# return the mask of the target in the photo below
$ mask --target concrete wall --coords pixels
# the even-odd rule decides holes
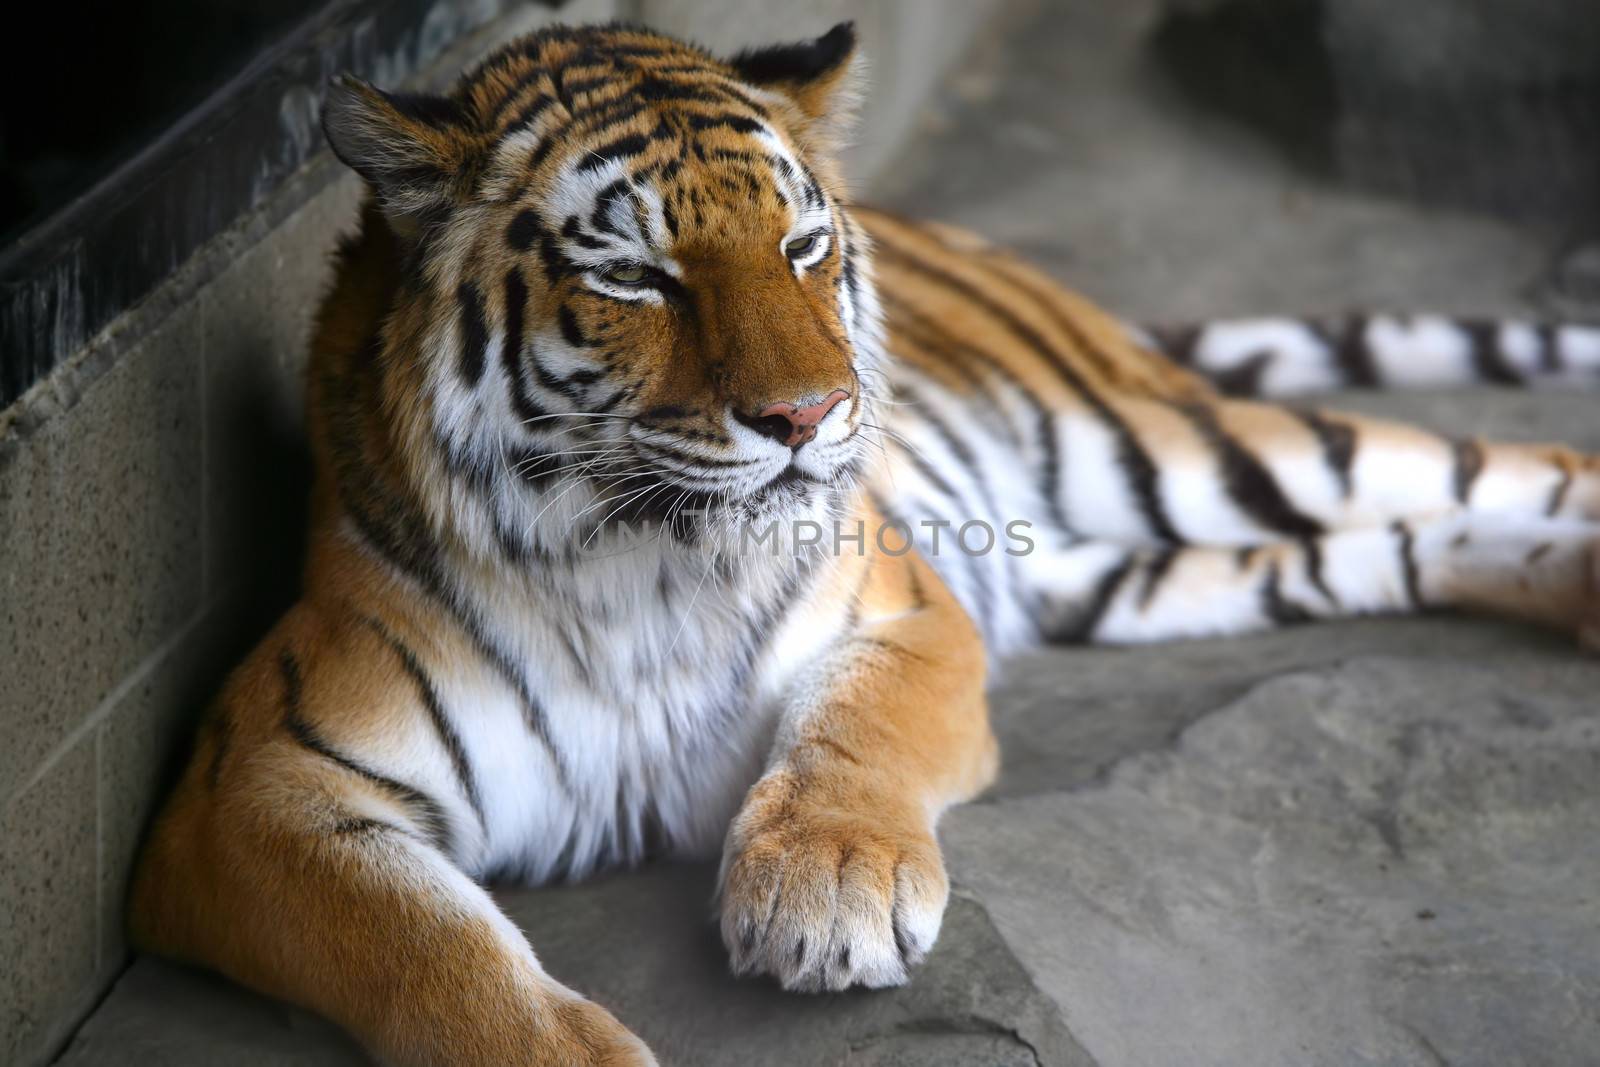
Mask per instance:
[[[198,253],[168,285],[101,335],[0,418],[0,1064],[42,1062],[128,961],[120,911],[139,837],[185,748],[190,725],[225,673],[293,596],[306,482],[300,383],[309,318],[324,284],[326,253],[354,213],[360,185],[324,154],[275,195],[268,206]],[[843,16],[858,18],[877,82],[850,167],[862,179],[883,166],[910,128],[922,98],[980,24],[990,4],[957,2],[753,3],[580,0],[561,9],[562,19],[580,21],[623,15],[728,48],[818,34]],[[552,17],[540,7],[500,23],[499,36]],[[461,66],[471,45],[456,49],[435,74]]]

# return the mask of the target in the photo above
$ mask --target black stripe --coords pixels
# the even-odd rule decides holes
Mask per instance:
[[[581,222],[575,214],[565,220],[561,230],[562,236],[583,248],[594,250],[602,250],[608,247],[605,243],[583,232],[581,228]]]
[[[562,96],[571,108],[571,103],[577,96],[589,93],[606,85],[614,82],[616,75],[609,71],[605,73],[575,80],[569,83],[562,79],[559,88]],[[587,62],[581,65],[592,65]]]
[[[1405,587],[1410,603],[1415,607],[1421,609],[1427,607],[1421,589],[1419,568],[1415,556],[1414,534],[1402,520],[1391,525],[1391,530],[1396,536]]]
[[[439,551],[426,522],[409,496],[393,488],[369,461],[365,432],[367,413],[376,402],[377,384],[369,379],[376,371],[344,368],[330,362],[321,375],[328,414],[328,433],[338,495],[345,512],[367,544],[396,570],[436,596],[442,588]],[[382,346],[381,336],[375,332],[368,342],[364,366],[375,369]]]
[[[579,272],[579,268],[561,249],[554,236],[548,233],[542,233],[539,246],[540,255],[548,283],[552,286],[570,276]]]
[[[990,268],[998,278],[1004,279],[1021,292],[1065,335],[1076,353],[1086,358],[1095,365],[1103,378],[1115,380],[1118,376],[1117,360],[1094,343],[1091,337],[1058,304],[1049,292],[1045,291],[1012,269],[1004,261],[990,262]],[[1056,354],[1056,362],[1067,363],[1067,356]]]
[[[457,290],[462,346],[460,373],[469,388],[475,387],[481,380],[485,369],[488,335],[485,322],[482,295],[472,281],[461,282]]]
[[[966,468],[988,513],[984,518],[1002,521],[1001,508],[984,474],[978,458],[967,443],[941,418],[935,415],[924,400],[914,399],[916,405],[908,413],[908,417],[922,420],[934,431],[960,464]],[[1014,557],[1007,553],[1002,553],[1001,558],[1007,586],[1016,599],[1022,595]],[[905,389],[915,399],[919,395],[913,391]]]
[[[612,162],[634,157],[643,153],[650,143],[650,138],[643,134],[629,134],[587,152],[578,166],[579,171],[590,171],[598,169]]]
[[[923,314],[885,293],[882,299],[885,307],[891,309],[892,328],[895,334],[927,353],[938,357],[938,365],[967,383],[973,392],[992,412],[996,421],[1019,448],[1023,445],[1022,433],[1007,417],[999,397],[992,385],[972,364],[980,362],[1023,394],[1031,407],[1037,412],[1048,414],[1045,408],[1004,367],[996,366],[987,354],[962,351]],[[846,260],[845,276],[851,272]]]
[[[641,441],[633,443],[641,452],[671,458],[683,464],[714,469],[741,469],[756,465],[764,461],[753,459],[726,458],[702,456],[668,443]]]
[[[364,834],[378,832],[392,832],[403,833],[400,828],[381,820],[364,817],[342,817],[334,824],[333,831],[339,834]]]
[[[970,513],[970,505],[956,489],[919,453],[904,442],[892,436],[889,441],[907,457],[925,479],[959,511],[963,509]],[[977,601],[975,606],[980,628],[986,634],[994,633],[995,595],[986,580],[986,572],[976,568],[971,557],[961,554],[968,564],[967,574],[971,579]],[[952,520],[948,532],[951,539],[956,537],[956,525]],[[959,545],[955,551],[960,552]]]
[[[1509,361],[1503,347],[1499,324],[1492,322],[1461,323],[1461,329],[1468,335],[1474,368],[1480,380],[1487,382],[1506,385],[1522,385],[1522,378]]]
[[[365,462],[359,420],[365,405],[358,395],[359,383],[355,378],[330,372],[324,375],[324,389],[331,411],[329,422],[339,499],[361,538],[400,574],[414,582],[454,619],[482,657],[492,665],[518,699],[527,726],[548,751],[559,785],[570,794],[570,775],[552,740],[543,713],[514,664],[488,638],[480,621],[448,586],[439,563],[439,549],[429,534],[427,522],[409,500],[390,491]],[[375,352],[381,350],[381,338],[375,334],[368,345]]]
[[[486,124],[491,127],[500,120],[507,110],[516,103],[523,91],[538,78],[549,74],[548,67],[537,65],[527,70],[517,77],[494,104]]]
[[[914,565],[907,568],[908,574],[908,592],[912,599],[912,611],[920,611],[928,609],[929,603],[919,569]]]
[[[585,348],[592,347],[594,342],[586,337],[578,323],[575,314],[569,305],[562,303],[558,309],[558,325],[564,340],[571,346],[575,348]]]
[[[959,293],[1003,324],[1015,335],[1049,362],[1072,390],[1077,394],[1115,438],[1118,460],[1128,479],[1139,507],[1153,534],[1161,540],[1181,543],[1183,539],[1172,525],[1159,494],[1158,472],[1151,458],[1123,418],[1085,382],[1081,375],[1031,327],[1013,312],[999,304],[967,281],[935,268],[881,238],[877,243],[914,272],[922,274]]]
[[[621,236],[620,232],[610,219],[611,210],[622,197],[624,193],[630,193],[632,189],[630,178],[622,177],[612,182],[595,196],[595,205],[591,212],[589,221],[591,228],[597,232],[614,234]]]
[[[675,405],[666,405],[652,408],[637,416],[635,421],[650,428],[660,428],[652,424],[662,423],[670,421],[690,418],[700,414],[698,409],[689,409]]]
[[[941,359],[943,364],[968,379],[987,400],[1020,448],[1022,444],[1021,434],[1008,423],[1001,403],[963,357],[981,363],[1012,387],[1035,413],[1035,433],[1041,456],[1039,491],[1059,528],[1064,531],[1070,529],[1061,498],[1061,460],[1053,413],[1009,369],[987,352],[949,335],[941,325],[902,301],[884,293],[884,306],[892,310],[893,329],[907,340]]]
[[[363,620],[395,654],[407,674],[415,684],[442,746],[450,758],[463,793],[478,819],[480,826],[486,829],[486,819],[475,775],[460,737],[442,705],[435,686],[413,650],[405,644],[380,621],[370,617]]]
[[[966,441],[962,440],[946,422],[931,411],[919,392],[906,383],[901,383],[899,393],[909,398],[916,407],[908,416],[925,422],[971,476],[980,496],[994,517],[998,517],[999,509],[993,498],[977,457]]]
[[[607,372],[577,371],[564,377],[553,374],[544,364],[538,351],[534,351],[531,362],[539,384],[548,391],[558,393],[576,402],[582,403],[584,388],[602,380],[607,376]],[[605,413],[601,410],[596,409],[595,413]]]
[[[1561,353],[1559,328],[1549,323],[1542,323],[1535,327],[1540,345],[1539,355],[1541,367],[1546,373],[1559,374],[1564,367]]]
[[[1261,589],[1261,597],[1262,609],[1267,618],[1277,625],[1294,625],[1309,621],[1312,617],[1306,609],[1283,595],[1281,587],[1281,573],[1279,565],[1275,560],[1269,567]]]
[[[694,101],[714,103],[721,103],[728,99],[727,95],[712,87],[691,83],[664,80],[660,78],[647,76],[639,81],[634,88],[634,92],[644,99],[652,101]]]
[[[536,447],[507,449],[506,458],[512,471],[536,490],[546,488],[550,482],[573,465],[568,458],[558,452],[548,452]]]
[[[552,737],[544,710],[528,688],[521,671],[501,649],[491,641],[475,618],[466,617],[462,619],[478,651],[487,659],[517,696],[527,728],[547,751],[556,775],[558,785],[569,795],[572,791],[572,776]]]
[[[1307,577],[1311,584],[1320,592],[1330,605],[1339,606],[1341,602],[1326,582],[1323,569],[1323,555],[1321,541],[1317,538],[1307,538],[1300,543],[1305,556],[1305,565]]]
[[[1181,366],[1193,366],[1200,340],[1203,335],[1205,327],[1192,325],[1186,326],[1146,326],[1145,331],[1159,352]]]
[[[1214,409],[1205,404],[1173,405],[1186,416],[1217,457],[1227,492],[1255,521],[1268,529],[1297,538],[1308,538],[1323,533],[1323,524],[1295,509],[1269,470],[1237,440],[1223,429]]]
[[[1180,549],[1174,546],[1167,546],[1157,551],[1145,568],[1138,603],[1141,610],[1148,608],[1159,591],[1161,585],[1177,559]]]
[[[1473,487],[1484,466],[1485,458],[1483,448],[1477,440],[1470,438],[1463,438],[1452,441],[1454,469],[1454,490],[1456,499],[1463,505],[1467,504]]]
[[[1075,616],[1067,626],[1051,628],[1047,635],[1047,640],[1058,643],[1082,644],[1092,640],[1105,614],[1125,580],[1135,567],[1134,560],[1130,557],[1108,570],[1097,583],[1082,612]]]
[[[1227,370],[1204,370],[1220,391],[1229,396],[1253,397],[1262,395],[1261,379],[1266,369],[1272,363],[1273,351],[1264,350],[1251,356]]]
[[[467,124],[468,116],[460,103],[448,97],[435,95],[385,91],[381,94],[402,116],[434,129],[458,128]]]
[[[1546,509],[1546,517],[1554,517],[1559,513],[1574,480],[1574,473],[1570,468],[1562,467],[1560,479],[1552,491]]]
[[[966,506],[962,497],[937,469],[932,466],[920,453],[898,438],[888,438],[913,464],[922,476],[934,486],[937,491],[951,502],[959,506]]]
[[[524,209],[516,215],[507,229],[507,241],[513,249],[524,252],[530,249],[542,231],[538,215],[535,211]]]
[[[557,103],[556,97],[542,93],[534,98],[501,133],[501,138],[531,126],[537,119],[542,114]]]
[[[525,310],[528,292],[520,270],[513,266],[507,273],[504,280],[505,318],[505,335],[502,347],[502,358],[507,374],[513,411],[526,422],[537,419],[549,413],[528,393],[528,383],[523,355]]]
[[[298,660],[290,650],[285,649],[280,653],[279,664],[285,687],[284,726],[294,740],[309,750],[394,794],[402,803],[410,807],[436,846],[446,855],[453,855],[453,849],[448,819],[439,803],[413,787],[381,774],[341,754],[320,737],[312,725],[302,717],[302,679]]]
[[[703,131],[720,128],[730,129],[742,134],[753,134],[761,132],[765,127],[761,122],[746,116],[730,113],[719,113],[710,115],[698,114],[690,117],[690,126],[697,131]]]
[[[587,133],[593,135],[635,118],[646,110],[646,104],[625,94],[581,111],[571,113],[569,119],[544,134],[528,161],[524,172],[532,175],[559,145],[571,145],[579,134],[579,127],[585,125],[592,127]],[[596,162],[591,160],[589,166],[599,166],[603,161]]]
[[[1356,443],[1356,434],[1353,428],[1343,423],[1332,421],[1316,411],[1291,408],[1291,412],[1299,418],[1317,438],[1322,450],[1324,461],[1339,483],[1343,497],[1348,498],[1353,494],[1353,466]]]
[[[1353,315],[1341,325],[1330,327],[1313,327],[1329,348],[1346,384],[1359,387],[1377,387],[1380,383],[1380,376],[1373,353],[1367,339],[1367,321],[1362,317]]]

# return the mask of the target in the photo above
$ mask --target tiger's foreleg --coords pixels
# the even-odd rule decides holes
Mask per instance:
[[[984,694],[984,653],[974,626],[925,562],[909,555],[877,558],[860,594],[864,605],[861,621],[818,669],[811,691],[790,705],[765,773],[749,793],[727,836],[720,883],[721,930],[736,973],[770,973],[792,990],[837,990],[855,984],[877,987],[902,984],[936,939],[949,889],[933,826],[941,810],[985,787],[998,769],[998,751],[989,729]]]
[[[219,705],[221,727],[213,726],[146,845],[130,901],[129,926],[136,947],[217,970],[246,986],[318,1012],[346,1028],[384,1062],[412,1067],[636,1066],[655,1063],[645,1046],[604,1010],[546,974],[523,936],[490,899],[437,845],[427,816],[392,787],[328,745],[294,738],[278,710],[253,718],[244,714],[269,692],[269,669],[250,663]],[[351,690],[341,682],[327,695],[343,699]],[[308,682],[305,701],[318,699]]]
[[[1459,511],[1430,519],[1237,548],[1203,547],[1135,548],[1104,542],[1089,542],[1029,559],[1030,585],[1040,596],[1040,625],[1050,639],[1063,642],[1139,643],[1250,632],[1308,620],[1449,608],[1516,617],[1576,632],[1591,644],[1600,633],[1600,524],[1555,520],[1524,520]]]

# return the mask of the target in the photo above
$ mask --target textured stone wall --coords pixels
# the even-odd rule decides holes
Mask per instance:
[[[301,404],[305,342],[333,242],[353,217],[360,185],[324,152],[255,214],[197,254],[165,287],[117,322],[0,416],[0,1064],[40,1062],[51,1054],[128,959],[120,911],[140,835],[185,749],[190,725],[224,675],[293,595],[303,523],[306,469]],[[455,49],[422,82],[448,75],[501,37],[555,18],[575,22],[627,16],[728,49],[821,33],[843,17],[859,19],[876,83],[850,164],[860,178],[880,167],[908,132],[922,98],[979,27],[992,1],[843,3],[576,0],[555,13],[533,4]]]

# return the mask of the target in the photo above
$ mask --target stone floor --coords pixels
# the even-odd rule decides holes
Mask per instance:
[[[1600,669],[1558,638],[1480,621],[1432,619],[1364,622],[1142,651],[1063,651],[1037,655],[1005,671],[993,704],[1008,763],[998,788],[941,824],[955,891],[940,943],[909,989],[808,998],[729,978],[710,922],[711,868],[659,867],[574,888],[502,893],[552,973],[610,1006],[671,1064],[1025,1065],[1556,1064],[1595,1062],[1600,1028]],[[962,222],[1026,249],[1078,286],[1129,314],[1168,321],[1210,314],[1367,306],[1515,310],[1536,294],[1563,239],[1364,198],[1297,174],[1250,136],[1185,107],[1138,49],[1152,1],[1019,3],[994,42],[951,79],[901,163],[871,191],[874,201]],[[65,1065],[348,1064],[361,1056],[325,1023],[187,970],[139,959],[61,1057]],[[1337,404],[1508,438],[1562,437],[1600,450],[1600,397],[1473,392],[1449,396],[1337,397]]]

